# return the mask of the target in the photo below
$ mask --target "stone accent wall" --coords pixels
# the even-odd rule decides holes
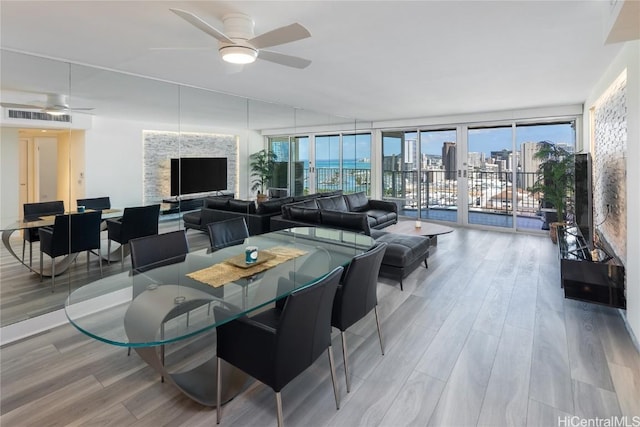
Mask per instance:
[[[143,131],[143,199],[145,204],[156,203],[170,196],[171,174],[170,158],[189,157],[227,157],[227,189],[237,193],[237,165],[238,148],[236,136],[232,135],[197,133],[185,133],[154,131]]]
[[[617,256],[626,266],[626,240],[627,230],[626,215],[627,211],[626,180],[627,130],[626,79],[618,79],[598,102],[593,111],[594,127],[593,178],[593,220],[596,231],[614,251]]]

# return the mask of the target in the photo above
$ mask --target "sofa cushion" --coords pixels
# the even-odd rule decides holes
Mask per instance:
[[[344,196],[350,212],[360,212],[364,211],[368,209],[369,201],[365,193],[363,192],[354,193],[345,195]]]
[[[212,209],[229,210],[229,203],[230,199],[226,197],[211,197],[205,199],[204,207]]]
[[[281,210],[284,219],[291,219],[290,213],[289,211],[290,207],[294,207],[310,209],[319,209],[315,199],[309,199],[304,201],[300,202],[282,205]]]
[[[344,197],[341,195],[335,195],[337,196],[325,197],[316,199],[316,202],[321,210],[331,210],[335,211],[348,212],[349,210],[345,201]]]
[[[320,224],[321,221],[320,210],[293,206],[291,206],[289,210],[290,218],[291,219],[299,221],[307,222],[315,224]]]
[[[282,205],[290,203],[294,200],[288,196],[283,198],[278,198],[262,202],[258,206],[255,213],[261,214],[280,213]]]
[[[377,224],[381,224],[387,222],[396,220],[397,216],[395,212],[384,211],[380,210],[372,209],[365,212],[369,217],[374,218]]]
[[[256,213],[256,209],[255,202],[251,201],[247,201],[241,200],[233,199],[229,201],[229,209],[230,211],[243,213],[252,214]]]
[[[326,192],[321,192],[316,194],[316,197],[328,197],[340,195],[340,196],[343,195],[343,190],[336,190],[332,191]]]
[[[359,232],[363,232],[368,235],[370,234],[370,229],[368,217],[365,214],[331,210],[321,210],[321,223],[327,226],[358,231]]]
[[[318,193],[314,193],[312,194],[293,196],[293,202],[297,202],[312,199],[314,199],[318,197]]]

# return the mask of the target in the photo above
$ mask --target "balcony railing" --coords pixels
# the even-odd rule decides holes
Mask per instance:
[[[399,205],[400,210],[417,210],[419,201],[422,209],[456,209],[458,200],[457,179],[447,179],[451,174],[442,170],[431,170],[421,172],[418,184],[418,171],[394,171],[384,170],[383,175],[383,194],[384,198],[396,201]],[[513,197],[514,185],[511,172],[468,171],[468,206],[471,211],[511,215],[513,211]],[[537,177],[536,173],[515,172],[516,211],[517,215],[528,216],[535,216],[539,209],[539,202],[538,195],[529,193],[526,189],[533,184]]]

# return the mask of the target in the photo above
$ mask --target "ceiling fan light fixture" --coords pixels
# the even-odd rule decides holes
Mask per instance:
[[[228,46],[220,47],[219,51],[224,61],[234,64],[246,64],[253,63],[256,59],[258,54],[257,50],[250,47],[245,46],[233,45]]]

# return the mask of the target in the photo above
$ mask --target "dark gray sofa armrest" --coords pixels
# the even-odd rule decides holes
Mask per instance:
[[[369,208],[371,209],[386,210],[388,211],[397,213],[398,209],[397,204],[393,202],[381,200],[375,200],[371,199],[373,200],[369,200]]]

